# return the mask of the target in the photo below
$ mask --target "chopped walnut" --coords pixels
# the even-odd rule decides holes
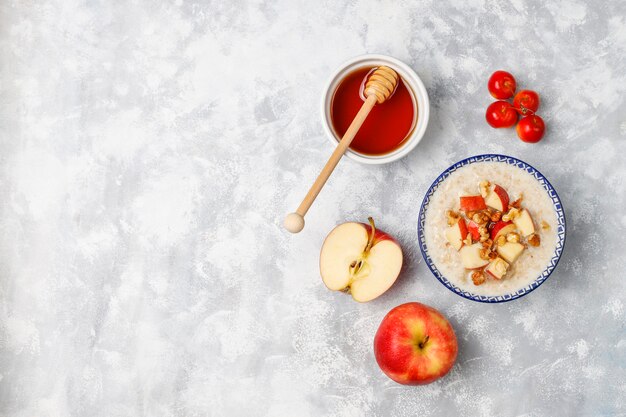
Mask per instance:
[[[512,232],[507,234],[506,239],[508,242],[517,243],[520,241],[520,236],[518,233]]]
[[[486,226],[479,226],[478,231],[480,235],[480,242],[484,242],[490,239],[490,235],[489,231]]]
[[[463,243],[466,245],[472,245],[472,235],[469,233],[468,233],[465,240],[463,240]]]
[[[460,218],[459,214],[451,210],[447,210],[446,212],[447,222],[449,226],[451,226],[458,222],[459,216]]]
[[[528,243],[530,246],[537,247],[540,245],[540,238],[538,234],[533,233],[533,234],[528,237]]]
[[[477,224],[482,225],[486,224],[490,219],[489,215],[483,212],[478,212],[473,215],[471,219]]]
[[[489,260],[493,260],[497,258],[498,256],[498,254],[497,253],[492,251],[492,252],[489,253]]]
[[[490,239],[486,239],[488,240],[481,241],[483,249],[484,248],[490,249],[493,245],[493,241]]]
[[[480,249],[479,254],[480,258],[484,260],[488,260],[489,258],[489,254],[491,253],[490,249],[486,248],[482,248],[484,249]]]
[[[506,237],[502,235],[501,235],[497,238],[496,242],[498,246],[502,246],[505,245],[506,241]]]
[[[485,278],[484,274],[480,271],[474,271],[471,275],[472,280],[475,286],[476,285],[480,285],[484,283],[486,279]]]
[[[520,211],[516,208],[511,208],[508,213],[507,213],[502,216],[502,220],[505,221],[511,221],[515,219],[520,216]]]
[[[545,221],[542,221],[541,224],[541,228],[545,230],[549,230],[550,229],[550,225]]]
[[[476,213],[476,211],[469,211],[465,214],[467,215],[468,219],[472,219]]]
[[[496,222],[500,220],[502,216],[502,213],[498,211],[496,211],[491,214],[490,219],[492,222]]]
[[[490,182],[486,180],[484,180],[479,183],[479,187],[480,193],[483,198],[487,197],[487,196],[489,192]]]

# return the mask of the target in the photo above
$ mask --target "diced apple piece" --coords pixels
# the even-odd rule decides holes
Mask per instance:
[[[494,278],[498,280],[502,279],[506,273],[509,266],[509,264],[501,258],[497,257],[488,265],[485,271]]]
[[[521,254],[524,250],[524,246],[522,244],[515,242],[506,242],[503,246],[498,246],[496,250],[499,255],[510,264],[514,262]]]
[[[495,241],[497,237],[501,235],[505,236],[509,233],[513,232],[516,228],[514,223],[510,221],[497,221],[491,230],[491,239]]]
[[[487,208],[484,200],[481,195],[476,195],[472,196],[464,196],[460,197],[460,206],[461,210],[468,212],[468,211],[472,211],[483,210]]]
[[[508,208],[509,202],[509,197],[507,192],[500,186],[496,184],[494,188],[487,196],[485,200],[486,205],[495,209],[501,212],[505,212]]]
[[[527,210],[523,209],[518,217],[514,218],[513,221],[515,225],[520,232],[524,237],[528,236],[535,232],[534,224],[532,218]]]
[[[468,223],[467,227],[468,231],[472,236],[474,240],[478,241],[480,238],[479,225],[472,220],[471,219]]]
[[[463,246],[460,251],[462,261],[464,268],[469,269],[475,269],[483,267],[489,263],[489,261],[485,260],[480,257],[480,251],[484,247],[479,243],[475,243],[475,244]]]
[[[468,233],[467,227],[464,218],[459,218],[458,222],[452,226],[448,227],[445,232],[445,236],[448,241],[457,251],[460,250],[463,245],[463,241],[466,237]]]

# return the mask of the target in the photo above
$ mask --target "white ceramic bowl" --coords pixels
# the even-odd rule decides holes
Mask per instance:
[[[355,57],[342,64],[329,79],[322,100],[322,120],[324,128],[332,146],[336,148],[337,142],[341,139],[334,131],[331,121],[331,103],[335,90],[342,79],[350,73],[360,68],[385,65],[395,70],[402,78],[411,91],[416,104],[418,115],[415,127],[400,147],[389,153],[382,155],[369,155],[360,153],[350,149],[345,153],[348,157],[359,162],[369,164],[382,164],[395,161],[407,155],[420,141],[425,133],[429,118],[429,100],[427,91],[418,75],[406,64],[394,58],[388,56],[375,54],[368,54]]]

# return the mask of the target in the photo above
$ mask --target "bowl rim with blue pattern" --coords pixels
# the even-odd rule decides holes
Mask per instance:
[[[460,296],[474,301],[486,303],[496,303],[505,302],[517,299],[531,292],[545,282],[555,269],[561,257],[564,248],[566,237],[566,222],[565,215],[560,198],[554,188],[544,175],[531,165],[514,157],[497,154],[484,154],[467,158],[457,162],[449,167],[440,174],[431,185],[425,195],[421,206],[418,221],[418,241],[423,258],[434,276],[445,286],[450,290]],[[547,266],[537,278],[530,284],[512,293],[494,296],[474,294],[468,291],[463,290],[452,283],[439,271],[430,257],[426,243],[424,233],[425,215],[432,196],[442,182],[448,178],[453,172],[462,167],[479,162],[497,162],[516,166],[531,174],[548,194],[552,202],[557,218],[557,235],[556,248]]]

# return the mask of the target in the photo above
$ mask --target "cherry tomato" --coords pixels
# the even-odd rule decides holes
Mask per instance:
[[[517,125],[516,130],[519,137],[522,141],[529,143],[535,143],[541,140],[544,134],[545,130],[545,126],[544,122],[542,118],[536,115],[531,115],[522,118]]]
[[[486,112],[486,119],[489,125],[495,128],[509,128],[515,125],[518,119],[518,115],[516,111],[510,103],[506,101],[496,101],[489,105]]]
[[[513,106],[523,115],[534,114],[538,109],[540,104],[540,100],[539,95],[535,92],[531,90],[520,90],[515,96],[513,102]]]
[[[516,88],[516,83],[515,79],[513,75],[505,71],[500,70],[493,73],[489,79],[488,84],[488,89],[490,93],[494,98],[499,99],[507,99],[513,96],[515,92]]]

